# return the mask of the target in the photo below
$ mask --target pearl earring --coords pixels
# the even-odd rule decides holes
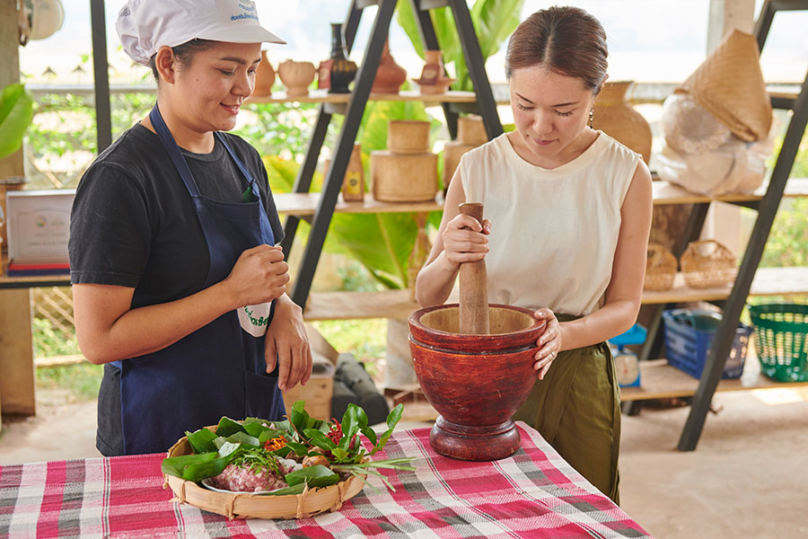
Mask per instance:
[[[593,128],[593,123],[594,111],[595,110],[591,109],[589,115],[589,127],[592,128]]]

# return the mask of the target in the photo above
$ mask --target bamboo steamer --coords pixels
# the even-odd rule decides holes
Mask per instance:
[[[388,150],[394,153],[409,154],[419,154],[429,152],[429,134],[430,126],[429,122],[413,120],[391,120],[388,125],[388,139],[387,144]]]
[[[413,202],[434,200],[438,189],[437,164],[438,156],[428,152],[413,154],[398,154],[388,150],[372,151],[370,166],[373,196],[376,200],[384,202]]]
[[[488,141],[487,135],[484,124],[481,117],[477,115],[470,115],[458,118],[458,133],[457,140],[447,143],[444,147],[444,168],[443,179],[444,187],[448,188],[462,157],[467,152],[480,146]]]
[[[306,489],[300,495],[276,496],[269,496],[250,493],[234,494],[213,491],[206,489],[191,481],[164,474],[164,488],[170,487],[174,494],[173,501],[189,504],[204,510],[234,519],[258,518],[263,519],[295,519],[308,518],[320,513],[340,510],[345,502],[363,490],[364,482],[356,477],[352,476],[346,480],[325,488]],[[169,449],[168,457],[193,454],[186,436]],[[216,427],[205,427],[215,432]]]

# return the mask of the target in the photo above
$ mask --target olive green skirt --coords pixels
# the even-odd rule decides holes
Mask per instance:
[[[610,499],[619,505],[619,474],[618,463],[621,423],[619,393],[613,360],[608,344],[603,343],[559,353],[542,381],[538,379],[526,401],[513,416],[513,420],[521,420],[538,430],[548,443],[575,469]],[[560,315],[559,320],[573,318]]]

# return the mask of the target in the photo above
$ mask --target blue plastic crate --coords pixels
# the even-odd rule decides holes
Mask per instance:
[[[704,368],[718,326],[721,320],[721,315],[712,311],[700,310],[677,309],[662,312],[665,325],[665,344],[666,354],[669,364],[699,379]],[[736,379],[742,376],[750,337],[752,333],[752,328],[741,323],[737,329],[735,339],[722,375],[722,379]]]

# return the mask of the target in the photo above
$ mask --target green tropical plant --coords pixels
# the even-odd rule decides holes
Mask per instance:
[[[33,118],[34,99],[21,83],[7,85],[0,93],[0,159],[17,151],[22,145],[25,133]]]
[[[471,10],[471,16],[484,61],[498,52],[502,45],[519,24],[524,0],[476,0]],[[453,65],[457,82],[452,85],[455,90],[473,91],[473,87],[451,10],[446,8],[430,10],[430,14],[443,55],[444,63]],[[424,59],[423,46],[411,2],[399,2],[397,8],[397,20],[410,38],[418,54]]]

